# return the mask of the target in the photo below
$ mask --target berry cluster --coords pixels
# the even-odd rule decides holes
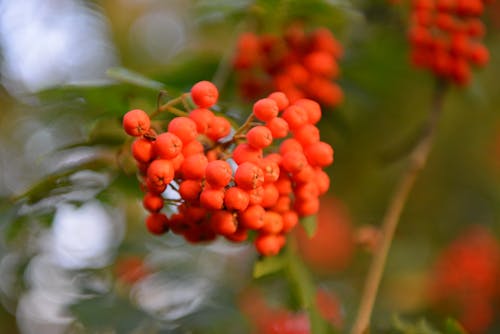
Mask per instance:
[[[495,317],[495,301],[499,293],[500,273],[500,245],[493,235],[486,229],[478,226],[474,226],[466,231],[443,251],[438,259],[431,277],[430,296],[433,305],[447,315],[452,314],[462,323],[467,331],[471,333],[484,333]]]
[[[418,67],[430,69],[438,76],[452,81],[460,85],[465,85],[471,80],[471,65],[482,67],[489,61],[489,53],[487,49],[481,42],[485,32],[485,27],[480,18],[483,12],[485,0],[412,0],[412,15],[410,21],[409,39],[412,47],[411,56],[413,64]]]
[[[152,234],[162,234],[170,230],[174,233],[182,235],[190,242],[210,241],[221,235],[232,241],[239,242],[247,240],[250,231],[255,234],[254,243],[260,254],[267,255],[277,254],[285,242],[285,236],[298,222],[299,218],[317,213],[319,209],[319,196],[329,189],[329,177],[322,169],[333,162],[333,148],[320,140],[320,133],[315,125],[321,118],[320,104],[308,99],[300,99],[291,104],[283,92],[275,92],[253,104],[253,113],[239,129],[233,131],[228,120],[221,116],[216,116],[210,109],[218,100],[218,89],[209,81],[200,81],[191,88],[190,96],[197,108],[169,121],[166,132],[158,134],[152,129],[149,116],[143,110],[131,110],[123,117],[123,127],[129,135],[137,137],[132,145],[132,153],[139,166],[140,177],[145,194],[142,205],[151,213],[146,220],[147,227]],[[176,212],[168,216],[161,212],[165,202],[176,205]],[[178,199],[164,198],[167,187],[178,193]]]
[[[300,25],[292,25],[285,32],[283,37],[267,34],[259,36],[253,33],[245,33],[240,36],[237,45],[236,55],[234,59],[234,66],[237,71],[241,94],[250,99],[257,97],[275,90],[284,92],[292,103],[299,99],[307,97],[317,101],[325,106],[333,107],[339,104],[343,98],[343,93],[338,84],[332,81],[339,76],[339,67],[337,62],[343,52],[342,47],[327,28],[320,28],[307,34]]]

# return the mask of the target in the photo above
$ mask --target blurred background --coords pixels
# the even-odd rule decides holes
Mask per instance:
[[[130,109],[155,110],[160,88],[174,98],[200,80],[212,80],[220,90],[219,104],[239,124],[251,113],[251,104],[239,90],[241,77],[233,65],[239,35],[245,32],[282,36],[287,26],[298,21],[307,32],[325,26],[343,45],[338,82],[344,94],[343,102],[333,108],[325,105],[320,126],[322,139],[335,148],[335,163],[326,169],[332,181],[317,218],[317,234],[310,240],[300,225],[295,234],[300,262],[305,264],[318,307],[331,332],[347,332],[355,316],[365,276],[380,234],[378,228],[396,183],[405,166],[405,160],[427,117],[435,81],[431,73],[411,67],[407,37],[409,6],[382,0],[267,1],[231,0],[198,1],[152,0],[0,0],[0,333],[309,333],[309,323],[296,298],[296,288],[286,272],[277,270],[255,279],[254,262],[259,259],[251,243],[234,244],[221,240],[205,245],[190,245],[177,235],[150,236],[143,225],[146,213],[141,204],[142,196],[121,127],[121,116]],[[451,87],[444,98],[444,108],[434,149],[410,196],[393,243],[373,317],[373,333],[448,333],[445,318],[457,319],[473,333],[500,333],[500,223],[500,10],[500,2],[488,4],[483,17],[488,31],[483,41],[490,51],[490,63],[483,69],[475,71],[468,87]]]

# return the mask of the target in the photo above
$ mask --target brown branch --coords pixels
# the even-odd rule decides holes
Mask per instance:
[[[438,81],[433,96],[426,128],[420,139],[408,157],[408,165],[399,182],[394,193],[382,222],[382,240],[374,255],[365,283],[364,289],[357,316],[351,332],[351,334],[365,334],[369,333],[369,325],[372,312],[389,251],[399,219],[418,175],[425,166],[434,140],[446,90],[446,86],[444,82]]]

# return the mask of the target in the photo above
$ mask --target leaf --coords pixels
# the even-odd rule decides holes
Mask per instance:
[[[399,331],[404,334],[441,334],[441,332],[432,327],[426,319],[422,318],[417,321],[419,322],[414,323],[410,321],[404,320],[398,315],[394,315],[392,321],[393,327]]]
[[[305,230],[308,237],[311,238],[315,235],[317,227],[317,216],[315,215],[310,215],[312,216],[308,216],[301,219],[300,222],[302,226]]]
[[[467,332],[465,330],[458,321],[452,318],[447,318],[445,322],[445,330],[444,334],[467,334]]]
[[[119,67],[114,67],[107,70],[106,74],[111,78],[115,79],[119,81],[129,83],[140,87],[153,89],[154,90],[159,90],[164,89],[164,84],[146,77],[138,73],[125,68]]]
[[[286,262],[284,258],[280,256],[274,256],[272,257],[265,257],[254,264],[253,273],[253,278],[259,278],[263,276],[275,273],[281,270],[286,266]]]

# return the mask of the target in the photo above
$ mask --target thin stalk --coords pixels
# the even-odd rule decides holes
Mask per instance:
[[[365,334],[369,333],[369,324],[374,304],[384,270],[388,254],[394,235],[400,217],[419,172],[425,167],[436,133],[438,121],[442,110],[444,96],[446,91],[446,86],[444,82],[438,80],[431,103],[429,116],[423,133],[420,139],[410,153],[407,167],[397,185],[382,222],[382,240],[374,255],[365,283],[364,289],[357,316],[352,329],[351,334]]]

